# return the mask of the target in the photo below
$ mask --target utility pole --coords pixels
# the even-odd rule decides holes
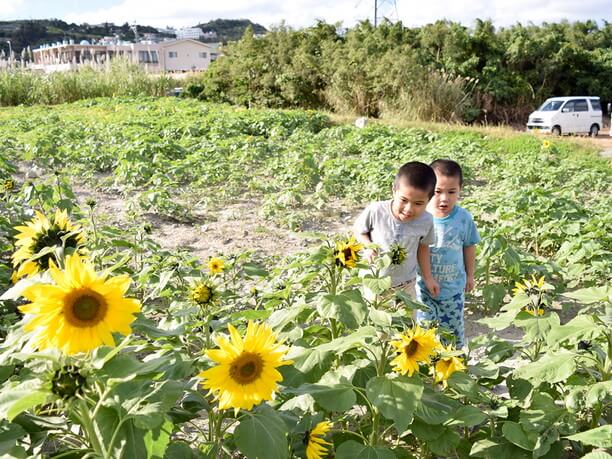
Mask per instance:
[[[378,0],[374,0],[374,26],[376,29],[377,25],[377,18],[378,4]]]

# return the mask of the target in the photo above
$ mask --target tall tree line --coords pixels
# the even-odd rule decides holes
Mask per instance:
[[[451,21],[440,21],[418,28],[406,28],[400,23],[384,22],[375,27],[367,20],[348,30],[341,30],[338,25],[319,22],[312,27],[295,30],[282,25],[257,38],[249,28],[240,40],[226,46],[222,57],[188,90],[204,99],[251,106],[320,108],[371,116],[403,116],[407,118],[443,121],[523,123],[528,113],[549,96],[578,95],[600,96],[603,102],[612,101],[612,23],[605,22],[601,25],[594,21],[533,24],[496,28],[489,20],[477,20],[471,28]]]

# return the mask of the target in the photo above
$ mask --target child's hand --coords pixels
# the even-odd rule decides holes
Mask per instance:
[[[366,260],[368,260],[369,263],[372,263],[375,258],[378,254],[376,250],[374,249],[366,249],[364,253],[364,256]]]
[[[465,292],[468,293],[472,291],[474,289],[475,285],[474,277],[472,276],[468,276],[466,281]]]
[[[423,280],[432,298],[434,298],[438,296],[440,292],[440,287],[437,281],[432,277]]]

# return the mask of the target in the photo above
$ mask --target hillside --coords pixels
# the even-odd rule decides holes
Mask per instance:
[[[120,39],[129,41],[134,40],[134,34],[127,22],[122,25],[107,22],[95,25],[70,23],[57,19],[45,19],[43,20],[22,20],[0,21],[0,49],[8,52],[7,40],[10,40],[13,51],[18,55],[24,47],[30,46],[33,50],[43,44],[55,42],[67,39],[73,39],[77,42],[84,39],[89,41],[107,36],[118,35]],[[214,30],[218,37],[212,40],[226,42],[240,39],[249,24],[253,29],[255,34],[261,34],[267,31],[264,27],[245,19],[217,19],[209,22],[196,25],[206,31]],[[145,25],[138,25],[138,33],[159,33],[157,28]],[[173,35],[160,33],[161,36],[170,37]]]
[[[252,27],[254,34],[265,34],[268,30],[260,24],[254,23],[247,19],[216,19],[205,23],[201,23],[195,26],[201,28],[205,31],[215,31],[217,34],[217,38],[213,41],[221,41],[223,42],[239,40],[248,26]]]

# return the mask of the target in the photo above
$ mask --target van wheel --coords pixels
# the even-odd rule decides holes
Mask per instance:
[[[554,126],[551,131],[552,135],[556,136],[560,136],[561,134],[561,128],[558,126]]]
[[[592,137],[597,137],[597,136],[599,132],[599,126],[595,124],[593,124],[590,129],[589,134]]]

